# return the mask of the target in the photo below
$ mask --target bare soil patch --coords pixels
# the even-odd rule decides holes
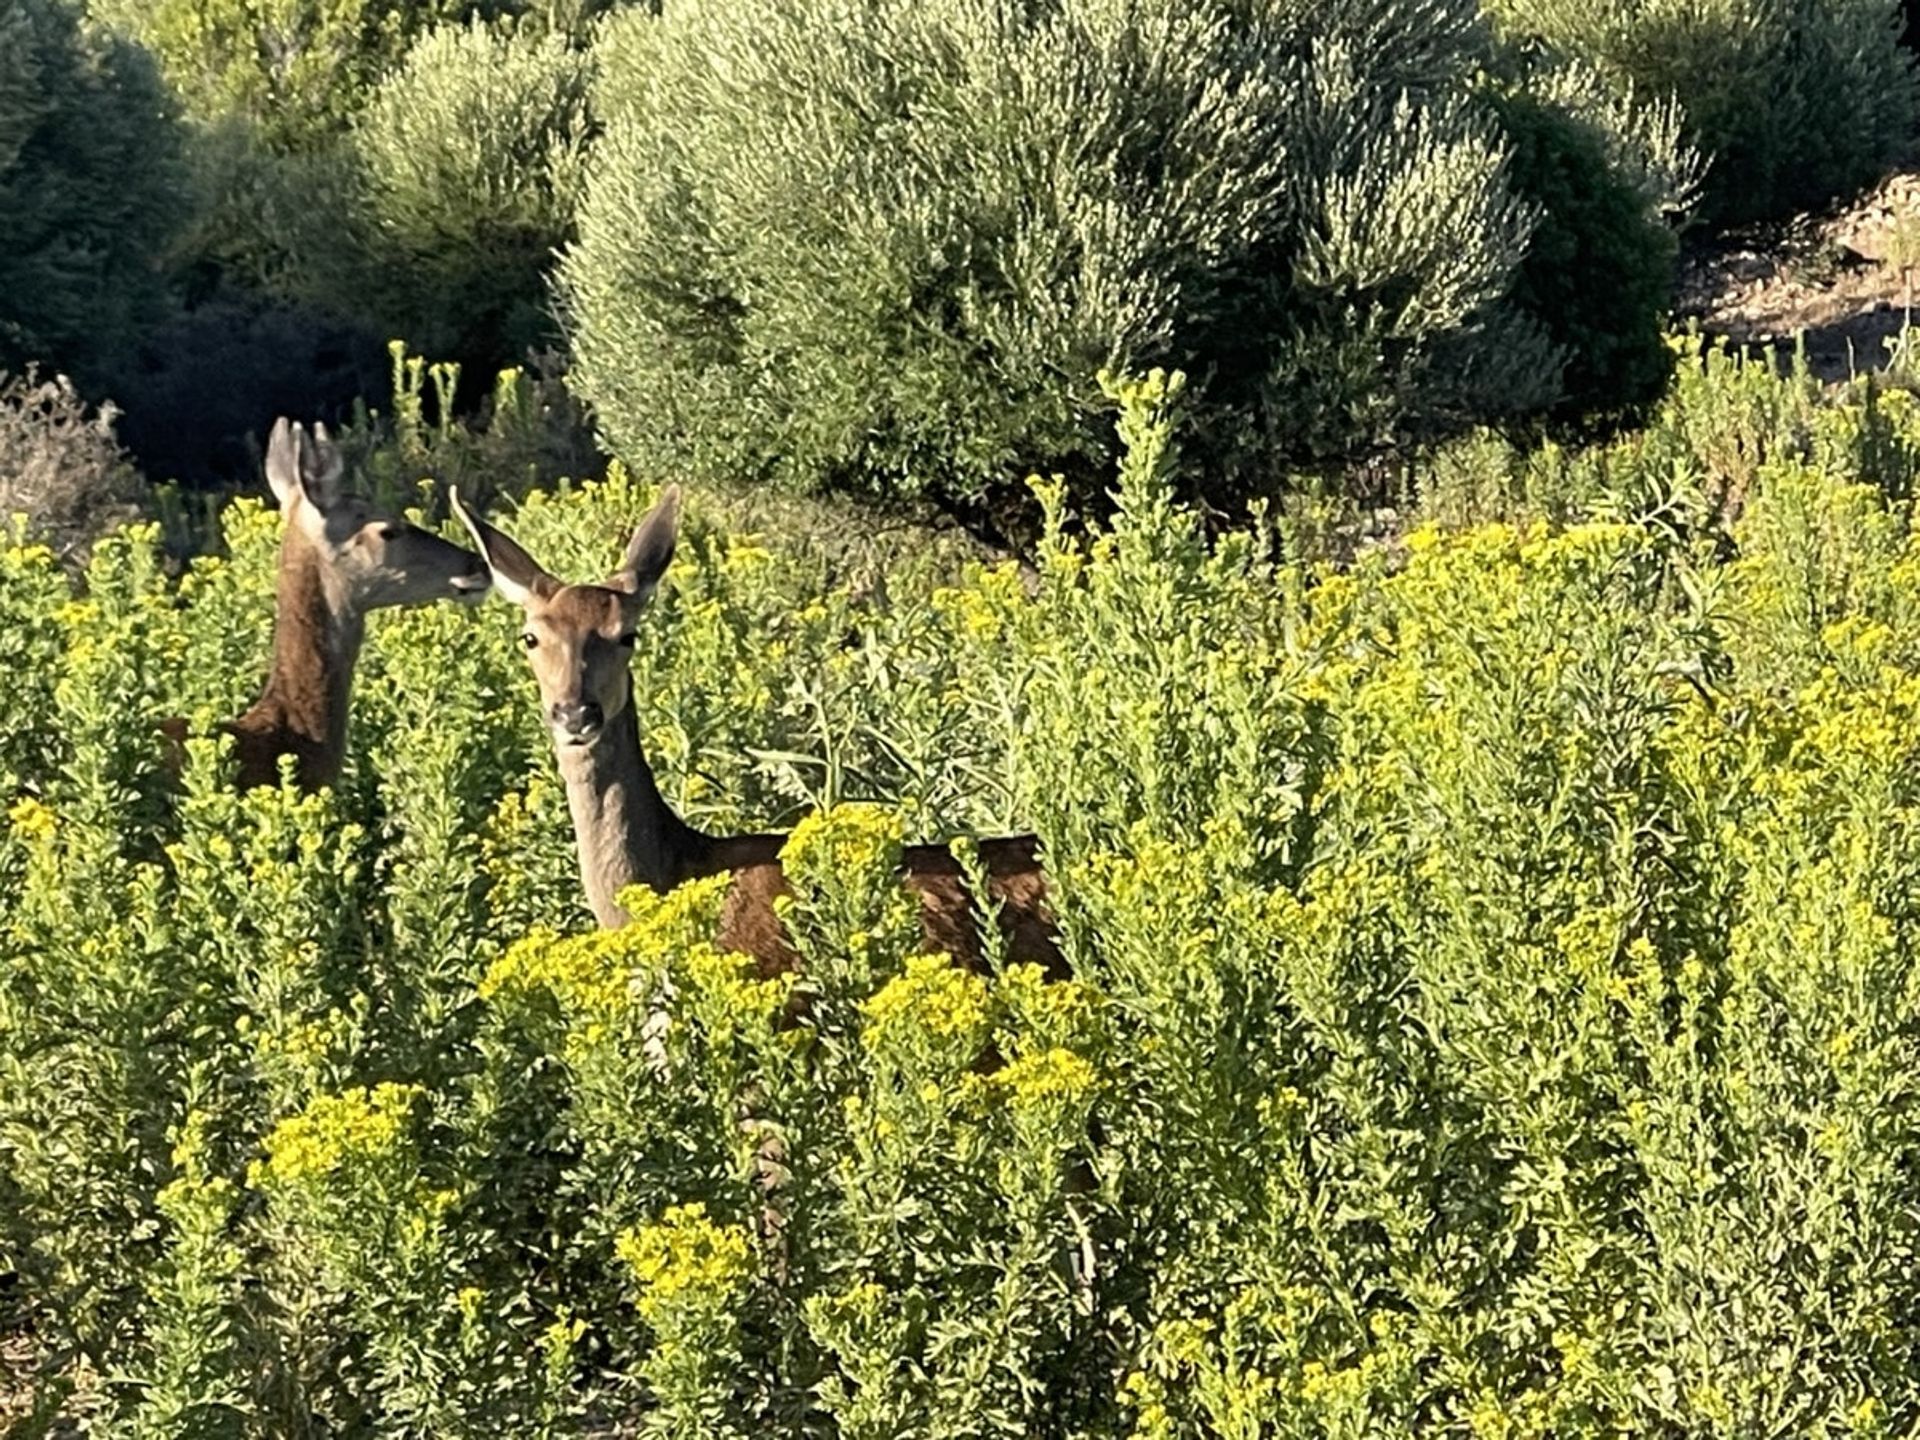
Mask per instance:
[[[1675,308],[1677,319],[1697,321],[1705,332],[1788,358],[1802,335],[1809,364],[1816,376],[1831,382],[1862,371],[1884,369],[1904,325],[1920,270],[1906,271],[1889,258],[1897,228],[1920,228],[1920,164],[1890,176],[1869,193],[1837,212],[1731,231],[1688,246],[1682,262]]]

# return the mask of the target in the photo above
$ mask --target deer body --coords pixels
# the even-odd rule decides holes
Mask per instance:
[[[282,418],[271,433],[266,467],[269,483],[286,517],[277,570],[272,662],[264,688],[253,705],[220,728],[235,739],[238,784],[243,788],[277,783],[281,756],[294,756],[298,785],[309,790],[336,782],[344,762],[351,683],[365,634],[366,615],[373,609],[456,599],[472,604],[485,597],[489,582],[482,558],[396,517],[377,515],[363,502],[342,492],[343,461],[321,425],[311,434]],[[176,770],[187,733],[183,719],[160,722],[171,743]]]
[[[472,533],[501,593],[522,605],[528,623],[521,639],[530,653],[568,797],[584,891],[599,926],[616,929],[629,919],[616,900],[622,888],[639,883],[663,894],[688,880],[732,874],[717,941],[724,948],[752,956],[766,972],[789,970],[798,962],[772,903],[789,889],[779,860],[784,834],[708,835],[687,824],[664,799],[641,749],[629,667],[635,620],[672,557],[679,493],[671,488],[636,531],[621,570],[605,586],[561,584],[500,531],[468,515],[454,494],[453,509]],[[1033,836],[980,841],[980,853],[1010,957],[1058,968],[1060,958]],[[965,873],[951,853],[939,845],[908,846],[903,857],[903,879],[920,897],[924,944],[970,966],[979,962],[983,946]]]
[[[337,781],[345,755],[348,706],[353,674],[365,633],[364,618],[327,592],[323,567],[306,548],[288,544],[278,571],[271,668],[259,699],[223,728],[234,737],[240,786],[277,783],[279,756],[292,754],[296,758],[298,784],[309,790]]]

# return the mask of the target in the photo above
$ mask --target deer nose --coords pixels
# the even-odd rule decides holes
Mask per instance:
[[[554,705],[551,714],[553,725],[575,741],[589,741],[598,734],[604,723],[603,711],[599,705],[591,702]]]

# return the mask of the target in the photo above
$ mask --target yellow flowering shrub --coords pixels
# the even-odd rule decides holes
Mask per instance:
[[[317,1096],[302,1112],[283,1121],[264,1139],[263,1156],[249,1171],[249,1183],[257,1188],[288,1188],[324,1182],[364,1166],[382,1167],[406,1160],[410,1154],[413,1114],[424,1093],[419,1087],[386,1082],[373,1087],[358,1087],[340,1094]]]
[[[873,804],[845,804],[801,816],[781,848],[781,864],[792,894],[776,901],[777,913],[804,959],[810,982],[824,992],[823,1022],[832,1028],[845,1022],[829,1018],[845,1009],[844,1001],[864,994],[889,964],[896,963],[918,939],[919,905],[901,875],[906,819],[900,811]]]
[[[1131,447],[1111,516],[1069,516],[1052,481],[1032,567],[968,568],[945,542],[896,565],[836,513],[691,494],[679,557],[638,627],[634,716],[664,793],[715,833],[789,825],[782,913],[800,964],[778,976],[718,943],[728,878],[627,895],[631,926],[587,929],[564,795],[507,604],[375,616],[356,677],[349,763],[333,788],[230,790],[217,725],[257,694],[266,665],[277,512],[227,505],[228,551],[173,576],[150,529],[109,537],[79,585],[18,530],[0,536],[0,1268],[0,1345],[52,1426],[167,1436],[221,1422],[276,1435],[341,1423],[370,1434],[960,1435],[1322,1436],[1900,1435],[1920,1424],[1913,1358],[1920,1128],[1913,998],[1920,990],[1920,549],[1913,523],[1920,403],[1856,386],[1830,394],[1696,346],[1642,431],[1586,447],[1473,438],[1423,472],[1406,533],[1354,549],[1289,501],[1267,524],[1216,534],[1171,500],[1170,377],[1115,388]],[[988,950],[973,972],[927,948],[899,865],[910,842],[1033,830],[1064,964],[1057,975]],[[655,487],[618,467],[603,481],[529,498],[506,525],[560,574],[604,574]],[[173,714],[196,731],[177,779],[151,736]],[[416,504],[429,447],[375,465]],[[961,878],[991,917],[979,846],[957,844]]]
[[[866,1023],[864,1033],[869,1048],[903,1056],[910,1063],[925,1059],[933,1069],[959,1070],[978,1054],[991,1029],[990,987],[983,977],[964,971],[945,955],[908,956],[903,971],[859,1005]]]
[[[617,1256],[631,1274],[639,1311],[655,1338],[641,1366],[658,1405],[656,1420],[682,1434],[744,1435],[733,1398],[741,1344],[739,1310],[754,1271],[750,1239],[743,1228],[719,1224],[709,1218],[703,1204],[696,1202],[668,1208],[658,1219],[626,1230],[614,1242]]]
[[[58,820],[53,811],[41,801],[29,796],[16,801],[7,811],[7,820],[14,833],[31,842],[50,839],[58,830]]]
[[[651,1320],[661,1320],[671,1312],[686,1308],[722,1310],[731,1304],[752,1274],[750,1242],[742,1227],[720,1225],[708,1218],[704,1205],[696,1202],[668,1209],[659,1220],[625,1230],[616,1241],[616,1254],[631,1270],[637,1286],[639,1309]]]

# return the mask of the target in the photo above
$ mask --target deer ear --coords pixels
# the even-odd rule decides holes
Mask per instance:
[[[296,426],[296,439],[304,439],[299,449],[301,479],[309,498],[323,511],[335,505],[340,498],[345,468],[344,457],[332,440],[324,424],[316,423],[310,435],[302,438]]]
[[[611,587],[628,593],[636,605],[650,597],[673,557],[676,541],[681,492],[676,484],[667,487],[637,528],[628,546],[620,569],[611,580]]]
[[[471,515],[461,502],[456,486],[448,491],[453,512],[470,534],[490,571],[494,587],[508,600],[524,606],[533,598],[546,598],[559,588],[559,583],[516,543],[486,522]]]
[[[313,509],[323,514],[339,501],[345,461],[323,425],[316,425],[310,436],[301,424],[279,417],[271,433],[266,460],[267,481],[283,511],[290,509],[296,497],[306,500]]]
[[[283,416],[277,419],[270,434],[265,464],[266,475],[270,488],[282,510],[289,510],[295,497],[303,495],[297,440],[298,428]]]

